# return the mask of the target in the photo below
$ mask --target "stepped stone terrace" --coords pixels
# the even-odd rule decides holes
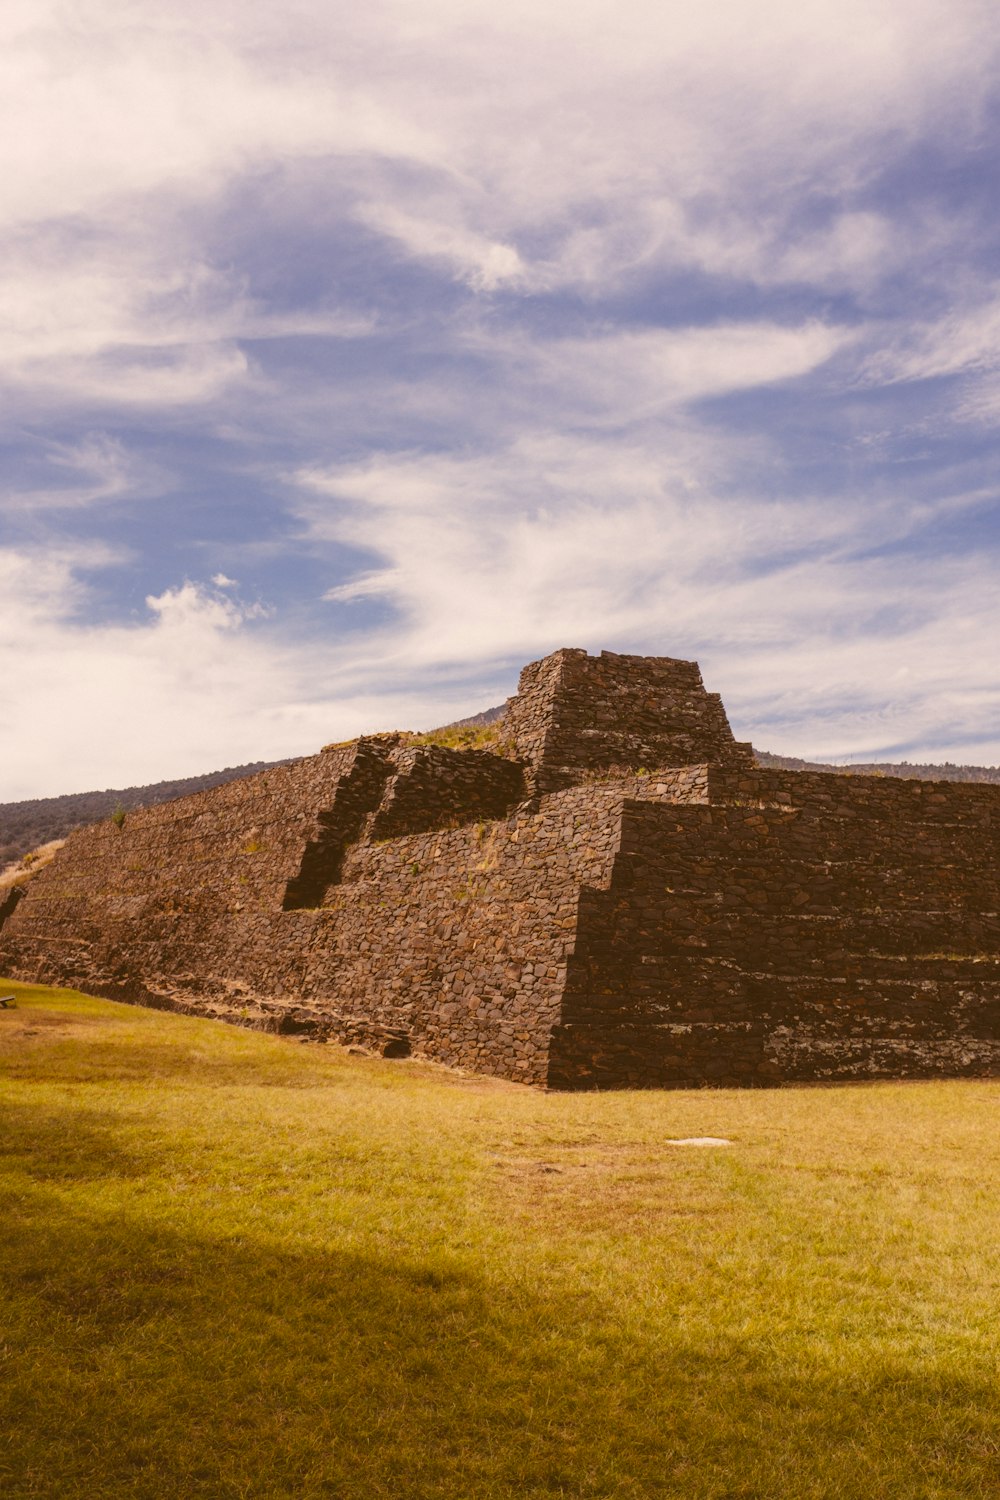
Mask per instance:
[[[484,748],[456,749],[408,734],[371,735],[227,785],[75,832],[50,866],[0,908],[0,973],[134,1001],[448,1064],[552,1088],[778,1084],[793,1081],[1000,1074],[1000,787],[760,770],[692,661],[563,650],[528,666]]]

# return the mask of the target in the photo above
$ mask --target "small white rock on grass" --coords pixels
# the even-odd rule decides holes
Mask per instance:
[[[731,1139],[708,1136],[697,1137],[667,1139],[666,1144],[677,1146],[727,1146],[732,1144]]]

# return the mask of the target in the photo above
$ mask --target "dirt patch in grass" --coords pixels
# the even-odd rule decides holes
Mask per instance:
[[[49,1035],[76,1036],[113,1023],[112,1018],[93,1016],[82,1016],[74,1017],[63,1014],[52,1014],[36,1008],[30,1010],[7,1008],[0,1010],[0,1035],[9,1042],[28,1032],[32,1034],[43,1032]]]

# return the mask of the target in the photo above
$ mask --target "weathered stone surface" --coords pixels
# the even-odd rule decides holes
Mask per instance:
[[[719,696],[706,693],[697,663],[669,658],[649,658],[604,652],[594,659],[584,651],[564,649],[522,670],[518,695],[508,701],[503,723],[516,755],[529,764],[532,786],[545,793],[572,784],[588,773],[688,766],[703,762],[748,769],[753,765],[751,746],[735,742]]]
[[[251,778],[80,831],[2,917],[0,971],[316,1039],[333,1038],[392,1057],[415,1055],[555,1088],[777,1083],[791,1079],[1000,1074],[1000,787],[756,770],[692,662],[563,651],[526,668],[500,728],[499,754],[449,750],[400,735],[370,736]]]

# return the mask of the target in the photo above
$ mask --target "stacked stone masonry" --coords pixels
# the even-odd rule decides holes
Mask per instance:
[[[526,667],[489,750],[457,751],[400,734],[366,737],[318,755],[73,834],[54,862],[0,910],[0,972],[173,1009],[355,1044],[555,1088],[772,1084],[795,1080],[1000,1074],[1000,787],[757,770],[693,663],[566,650]]]

